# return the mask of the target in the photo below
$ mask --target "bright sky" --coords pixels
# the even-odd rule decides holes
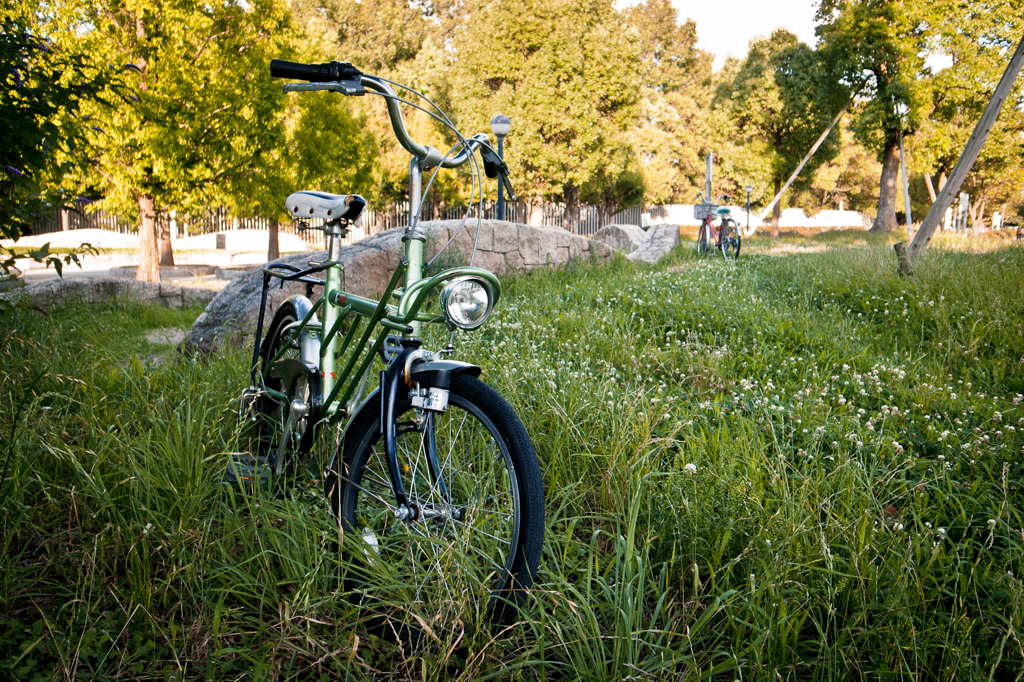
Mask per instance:
[[[817,0],[671,0],[681,20],[692,19],[696,22],[698,35],[698,47],[715,55],[714,68],[719,70],[728,56],[742,58],[746,55],[749,41],[753,38],[770,35],[776,28],[783,27],[795,34],[802,41],[813,47],[815,43],[814,22]],[[621,8],[636,4],[635,0],[617,0],[616,5]]]

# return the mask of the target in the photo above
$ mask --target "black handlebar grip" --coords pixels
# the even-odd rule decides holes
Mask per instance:
[[[275,59],[271,61],[270,68],[271,77],[299,80],[310,82],[332,82],[358,79],[363,74],[349,63],[333,61],[329,63],[319,64],[305,64],[289,62]]]

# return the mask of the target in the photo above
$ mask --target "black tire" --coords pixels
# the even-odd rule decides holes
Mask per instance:
[[[254,423],[249,430],[249,452],[271,466],[276,466],[278,449],[289,417],[291,399],[300,398],[308,403],[310,388],[304,379],[300,378],[290,392],[288,401],[278,401],[266,395],[260,395],[254,406]],[[286,301],[277,310],[261,345],[260,366],[266,387],[278,391],[284,391],[283,382],[278,378],[270,378],[270,364],[283,346],[288,346],[281,358],[300,359],[299,343],[288,329],[289,325],[301,319],[292,303]],[[301,454],[299,444],[307,429],[314,428],[305,417],[299,420],[289,435],[282,466],[295,462]]]
[[[739,255],[741,246],[741,234],[735,222],[731,220],[726,220],[721,227],[720,238],[721,249],[723,256],[727,259],[737,259]]]
[[[697,243],[697,251],[699,256],[703,256],[710,252],[712,248],[711,229],[706,219],[701,224],[698,234]]]
[[[426,626],[436,636],[457,632],[463,623],[510,623],[536,574],[544,535],[544,490],[534,448],[518,416],[501,396],[484,382],[467,375],[451,376],[449,404],[444,414],[416,413],[405,394],[395,407],[399,416],[398,456],[406,493],[419,518],[411,521],[398,521],[379,430],[379,407],[373,402],[357,415],[343,442],[343,467],[339,472],[337,455],[329,470],[326,492],[343,531],[342,554],[347,564],[346,587],[353,601],[373,610],[370,621],[390,636],[415,640]],[[446,496],[425,455],[431,423]],[[422,417],[420,429],[416,431],[413,417]]]

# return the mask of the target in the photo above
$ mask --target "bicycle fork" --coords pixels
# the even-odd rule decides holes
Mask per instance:
[[[406,384],[407,367],[418,353],[421,340],[417,338],[403,339],[403,349],[393,360],[386,370],[381,371],[380,384],[380,430],[383,440],[385,459],[396,503],[395,515],[401,521],[415,521],[421,518],[441,517],[447,515],[444,511],[422,509],[409,501],[402,479],[397,450],[398,425],[396,410],[396,403],[401,390],[410,388]],[[425,455],[432,484],[444,502],[450,504],[450,499],[437,454],[434,427],[434,413],[446,410],[450,377],[447,372],[439,372],[425,397],[413,401],[419,403],[426,413],[422,423]]]

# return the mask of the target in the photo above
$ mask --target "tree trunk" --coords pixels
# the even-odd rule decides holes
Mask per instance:
[[[544,218],[544,202],[543,197],[531,197],[529,204],[530,211],[528,220],[528,224],[532,226],[542,226]]]
[[[160,237],[160,257],[159,266],[173,266],[174,262],[173,251],[171,239],[171,228],[170,221],[166,215],[160,214],[157,221],[158,229]]]
[[[268,262],[276,260],[280,257],[279,244],[279,224],[275,219],[269,222],[268,237]]]
[[[150,195],[141,195],[138,200],[140,212],[139,244],[140,252],[140,261],[137,271],[137,280],[153,282],[159,282],[161,279],[159,266],[158,229],[154,207],[154,198]]]
[[[567,230],[574,234],[578,234],[579,228],[578,190],[574,185],[570,184],[564,188],[565,208],[563,222]]]
[[[773,239],[779,237],[779,224],[781,213],[781,199],[776,202],[772,210],[771,235]],[[782,183],[780,178],[776,178],[774,182],[774,193],[776,197],[780,192]]]
[[[880,191],[875,222],[870,229],[871,232],[891,232],[897,229],[895,210],[900,162],[898,143],[896,135],[892,134],[887,138],[883,158],[883,163],[880,181]]]
[[[977,235],[985,226],[985,220],[984,218],[987,199],[982,199],[981,201],[969,206],[970,218],[971,218],[972,234]]]

